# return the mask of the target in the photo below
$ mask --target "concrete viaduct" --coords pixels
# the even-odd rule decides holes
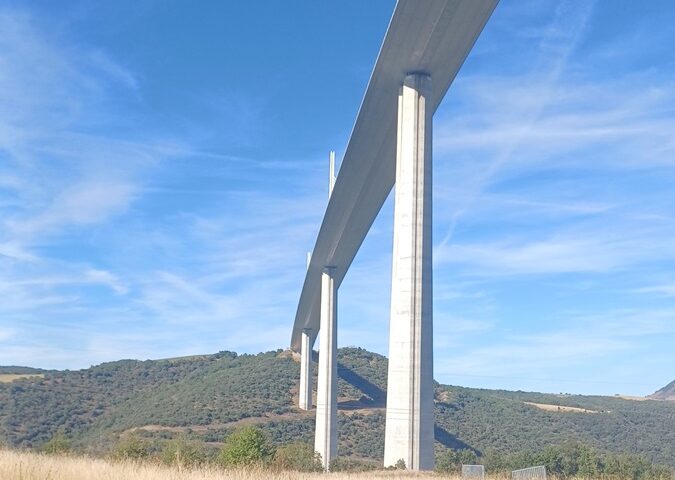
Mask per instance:
[[[312,347],[319,336],[319,350],[315,444],[326,470],[337,453],[337,309],[338,289],[366,235],[392,188],[396,183],[388,374],[384,466],[393,465],[402,458],[411,470],[431,470],[434,466],[434,440],[432,282],[432,121],[433,115],[497,4],[498,0],[398,0],[357,117],[337,178],[333,176],[334,160],[332,154],[328,204],[308,266],[292,332],[291,348],[301,355],[299,408],[312,409]]]

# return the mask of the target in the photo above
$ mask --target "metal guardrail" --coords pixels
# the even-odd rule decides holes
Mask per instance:
[[[523,469],[512,471],[512,480],[546,480],[546,470],[544,466],[536,466]]]
[[[461,474],[462,479],[471,480],[483,480],[485,476],[484,465],[462,465]]]

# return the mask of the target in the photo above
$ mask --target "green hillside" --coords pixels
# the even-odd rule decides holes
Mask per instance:
[[[186,434],[216,445],[233,429],[244,423],[258,423],[275,443],[301,440],[312,442],[314,428],[313,413],[297,410],[295,398],[300,367],[288,352],[277,351],[251,355],[222,352],[218,354],[152,361],[121,360],[78,371],[44,371],[44,378],[20,379],[0,386],[0,441],[19,447],[38,447],[58,433],[68,436],[79,449],[93,453],[105,453],[122,434],[133,432],[141,436],[159,440]],[[654,462],[675,466],[675,402],[629,400],[612,397],[559,395],[475,389],[438,385],[436,391],[436,447],[439,452],[447,448],[472,450],[479,454],[503,454],[537,450],[574,440],[588,444],[601,451],[644,454]],[[356,348],[344,348],[339,351],[339,455],[378,460],[383,456],[384,414],[387,358]]]
[[[38,374],[45,373],[45,370],[35,368],[19,366],[0,366],[0,374],[16,374],[20,375],[33,374]]]

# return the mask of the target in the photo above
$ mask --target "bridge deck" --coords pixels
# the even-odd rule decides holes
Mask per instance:
[[[432,75],[432,90],[428,104],[435,112],[499,0],[399,0],[397,4],[362,102],[316,242],[303,286],[291,338],[291,348],[299,352],[302,329],[312,328],[313,343],[319,328],[320,282],[323,266],[336,267],[335,282],[340,285],[359,248],[394,184],[395,178],[395,151],[398,90],[406,73],[422,71]]]

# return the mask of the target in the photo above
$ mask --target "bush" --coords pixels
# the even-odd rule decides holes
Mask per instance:
[[[608,455],[603,460],[603,469],[602,473],[609,475],[615,478],[620,478],[630,480],[650,479],[661,480],[669,480],[675,477],[675,472],[671,471],[668,467],[655,465],[651,464],[646,458],[636,455],[620,454],[622,455]]]
[[[475,452],[465,449],[460,450],[450,450],[446,451],[437,457],[435,470],[442,473],[448,473],[461,474],[461,465],[474,465],[478,463],[478,458]]]
[[[206,462],[207,456],[203,444],[191,440],[186,437],[181,436],[173,440],[166,442],[161,452],[160,458],[164,464],[182,467],[191,467],[200,465]]]
[[[221,464],[225,466],[240,466],[263,465],[269,462],[274,454],[274,449],[269,443],[265,435],[262,430],[254,426],[248,426],[236,430],[225,439],[225,444],[222,449],[219,458]]]
[[[54,455],[61,455],[69,453],[71,450],[71,445],[70,440],[67,439],[63,433],[59,433],[54,436],[42,446],[42,451],[47,454]]]
[[[286,445],[277,448],[274,458],[273,467],[279,470],[288,470],[304,472],[318,472],[323,470],[321,459],[321,455],[317,452],[315,452],[313,446],[309,444],[301,442],[297,442]]]
[[[149,455],[149,446],[147,442],[133,435],[120,440],[113,450],[112,457],[117,460],[139,460],[146,459]]]
[[[571,478],[590,479],[602,477],[607,477],[617,480],[669,480],[673,477],[671,470],[667,467],[655,465],[643,456],[638,455],[602,453],[587,445],[575,442],[569,442],[562,445],[548,447],[542,452],[523,452],[513,455],[502,456],[495,454],[487,454],[483,459],[487,469],[493,472],[502,472],[539,465],[545,465],[547,473],[560,478]]]

